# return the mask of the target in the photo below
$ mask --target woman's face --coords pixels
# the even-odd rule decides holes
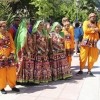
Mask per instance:
[[[60,32],[61,30],[61,25],[57,25],[55,28],[56,33],[57,32]]]
[[[42,22],[41,21],[38,27],[39,31],[40,30],[44,29],[44,23]]]
[[[64,26],[67,31],[70,27],[70,23],[65,23]]]
[[[96,22],[96,16],[91,16],[90,19],[91,22],[94,23]]]
[[[0,33],[5,33],[7,29],[7,25],[4,23],[5,24],[1,24],[0,27]]]
[[[62,19],[62,24],[64,25],[65,22],[68,22],[68,17],[67,19],[66,17]]]

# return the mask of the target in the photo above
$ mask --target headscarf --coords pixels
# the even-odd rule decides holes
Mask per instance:
[[[25,40],[27,33],[27,25],[26,27],[27,20],[25,20],[27,19],[23,20],[20,24],[18,28],[14,42],[15,42],[16,52],[16,60],[18,60],[18,56],[19,50],[20,52],[25,45],[25,41],[27,40]]]
[[[94,17],[96,17],[96,14],[94,13],[90,13],[89,16],[89,18]]]
[[[54,32],[56,27],[56,26],[60,25],[61,26],[59,22],[54,22],[52,28],[50,32]],[[64,37],[64,33],[60,31],[59,34],[61,37]]]
[[[43,22],[42,20],[38,20],[34,26],[33,25],[32,33],[34,34],[36,32],[39,25],[39,24]],[[42,30],[43,34],[44,35],[48,37],[47,34],[46,30],[42,29],[44,30]]]
[[[51,32],[55,31],[55,27],[58,25],[60,25],[60,23],[58,22],[54,22],[52,28],[50,32]]]
[[[41,22],[44,22],[42,20],[38,20],[34,25],[32,31],[32,33],[35,33],[36,32],[38,27]]]

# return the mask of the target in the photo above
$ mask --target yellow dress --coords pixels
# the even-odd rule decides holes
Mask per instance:
[[[68,31],[64,28],[63,28],[62,32],[64,32],[65,46],[67,57],[67,58],[69,65],[70,68],[71,64],[72,58],[74,47],[74,30],[72,26],[71,25]]]

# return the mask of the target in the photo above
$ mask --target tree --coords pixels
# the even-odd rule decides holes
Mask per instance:
[[[11,8],[9,3],[5,2],[3,5],[0,1],[0,20],[6,20],[8,23],[8,28],[12,23],[13,19],[15,15],[12,13],[12,8]]]
[[[34,17],[38,19],[41,19],[50,18],[48,17],[52,18],[53,21],[56,21],[61,22],[62,17],[67,16],[65,17],[69,17],[67,18],[72,22],[76,20],[77,12],[78,10],[78,19],[79,21],[83,21],[87,19],[88,18],[88,14],[91,12],[93,12],[97,13],[99,19],[100,17],[100,12],[99,14],[97,9],[98,7],[98,0],[79,0],[80,2],[79,6],[77,8],[76,5],[76,0],[0,0],[1,1],[10,1],[9,3],[11,8],[9,8],[13,10],[13,12],[11,11],[13,14],[16,14],[16,11],[19,10],[27,9],[29,13],[29,14],[28,18],[33,17]]]
[[[90,0],[92,1],[88,0],[80,0],[81,2],[80,9],[87,12],[87,15],[92,12],[95,12],[95,8],[98,7],[98,0]]]
[[[45,19],[43,18],[47,18],[52,15],[53,15],[53,10],[51,8],[53,7],[52,3],[49,3],[48,0],[34,0],[36,1],[32,0],[33,1],[29,4],[36,6],[34,7],[38,8],[38,11],[36,13],[40,18]]]

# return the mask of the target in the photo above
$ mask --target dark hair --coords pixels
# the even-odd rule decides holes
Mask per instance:
[[[47,22],[51,22],[51,18],[47,18]]]
[[[33,21],[35,22],[37,20],[34,18],[30,18],[30,22]]]
[[[79,23],[75,23],[75,26],[76,28],[79,27],[80,24]]]
[[[13,18],[15,19],[13,20],[16,20],[16,18],[20,18],[19,19],[21,18],[17,16]]]

